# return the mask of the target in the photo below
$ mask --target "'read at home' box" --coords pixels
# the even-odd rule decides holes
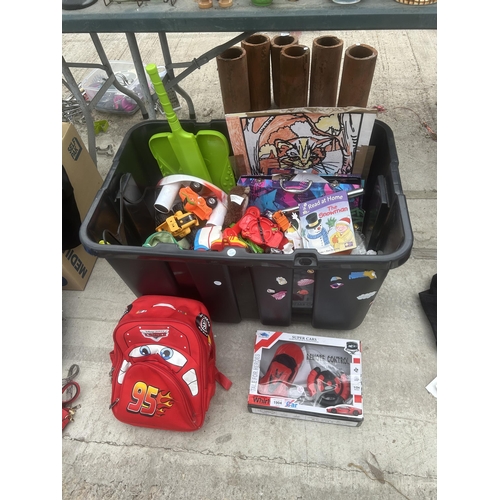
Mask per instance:
[[[361,344],[358,340],[332,338],[262,330],[258,330],[256,334],[251,379],[248,400],[248,410],[253,413],[354,426],[360,426],[363,420]]]

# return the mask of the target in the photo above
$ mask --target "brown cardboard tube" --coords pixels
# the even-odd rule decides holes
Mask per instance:
[[[246,112],[251,111],[250,93],[249,89],[246,53],[242,47],[234,46],[224,51],[216,57],[218,72],[224,111],[227,115],[229,113]]]
[[[340,77],[341,64],[344,44],[343,40],[331,35],[317,37],[313,41],[311,60],[310,93],[309,106],[314,107],[335,107],[337,100],[338,85]]]
[[[255,34],[250,36],[241,42],[241,46],[245,49],[247,56],[248,77],[250,93],[251,109],[253,111],[268,110],[271,105],[270,62],[270,39],[267,35],[261,34]]]
[[[310,51],[308,47],[304,45],[297,44],[282,49],[280,56],[280,108],[307,107],[308,97],[309,77]]]
[[[345,54],[339,94],[337,106],[342,107],[349,106],[366,107],[367,105],[372,83],[378,54],[377,50],[368,45],[362,44],[356,44],[351,46],[346,50]]]
[[[282,49],[289,46],[298,44],[299,40],[296,36],[290,35],[276,35],[271,41],[271,58],[272,78],[273,96],[275,104],[280,108],[280,102],[279,98],[280,94],[280,54]]]

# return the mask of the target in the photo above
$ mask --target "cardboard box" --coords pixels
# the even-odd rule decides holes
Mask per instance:
[[[62,122],[62,164],[73,187],[77,207],[82,221],[86,215],[98,191],[103,184],[103,180],[96,166],[74,126],[70,123]],[[84,290],[96,261],[97,257],[87,253],[82,245],[62,253],[62,278],[63,290]]]
[[[91,255],[85,251],[84,247],[81,245],[77,247],[63,252],[62,267],[62,274],[63,290],[84,290],[95,264],[97,257]]]
[[[360,426],[363,420],[361,342],[357,340],[330,338],[272,331],[258,330],[256,334],[251,379],[248,400],[248,410],[253,413],[354,426]]]

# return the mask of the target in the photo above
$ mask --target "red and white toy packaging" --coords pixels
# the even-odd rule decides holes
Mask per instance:
[[[248,410],[253,413],[354,426],[360,426],[363,420],[361,344],[358,340],[332,338],[263,330],[258,330],[256,334],[251,379],[248,400]]]

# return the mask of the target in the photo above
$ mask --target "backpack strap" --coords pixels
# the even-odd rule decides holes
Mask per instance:
[[[228,378],[216,368],[216,380],[225,390],[229,390],[229,389],[232,385],[232,381]]]

